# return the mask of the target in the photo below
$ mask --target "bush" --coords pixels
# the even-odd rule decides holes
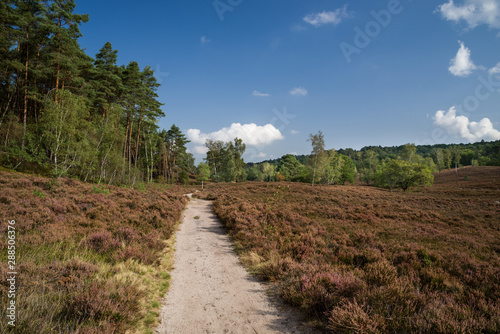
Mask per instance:
[[[409,188],[421,185],[432,185],[434,180],[431,169],[427,166],[420,164],[407,161],[397,160],[392,160],[378,169],[375,175],[375,185],[379,187],[394,189],[393,188],[399,187],[405,191]]]

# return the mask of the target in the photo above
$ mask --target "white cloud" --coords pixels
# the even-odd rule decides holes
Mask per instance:
[[[207,153],[208,152],[208,148],[205,146],[196,145],[194,148],[194,153],[201,154],[202,154],[202,155]]]
[[[205,36],[202,36],[200,40],[202,44],[210,43],[212,41]]]
[[[329,24],[337,25],[341,23],[344,18],[348,17],[347,8],[347,4],[343,8],[339,8],[334,11],[325,11],[318,13],[306,15],[303,19],[304,21],[316,27]]]
[[[455,57],[450,61],[450,65],[449,70],[453,75],[458,76],[464,77],[470,75],[474,69],[477,69],[477,66],[472,62],[471,57],[471,52],[469,48],[465,47],[463,42],[459,41],[460,45],[460,48],[457,53]]]
[[[289,93],[294,96],[305,96],[309,93],[308,92],[305,88],[301,87],[295,87],[297,88],[293,88]]]
[[[498,63],[492,68],[488,71],[489,73],[494,74],[500,74],[500,62]]]
[[[299,24],[295,24],[290,27],[290,30],[293,31],[299,32],[307,30],[307,28]]]
[[[259,126],[253,123],[247,124],[233,123],[230,127],[226,127],[211,133],[203,133],[198,129],[189,129],[186,133],[189,140],[194,143],[204,145],[207,139],[218,140],[226,142],[234,140],[236,138],[242,139],[245,144],[255,146],[262,146],[270,144],[275,141],[284,139],[284,137],[279,130],[269,123],[263,126]]]
[[[489,141],[494,140],[500,140],[500,131],[494,129],[492,122],[488,118],[484,118],[477,122],[471,122],[466,116],[457,116],[455,107],[451,107],[448,112],[446,112],[441,110],[437,111],[434,117],[434,124],[444,129],[448,134],[466,139],[472,142],[478,141],[482,139]]]
[[[268,97],[271,95],[267,93],[262,93],[256,90],[254,90],[252,94],[253,96],[260,97]]]
[[[295,135],[300,133],[300,132],[294,129],[293,129],[289,132],[293,135]]]
[[[449,2],[438,7],[438,10],[446,20],[458,22],[464,20],[470,29],[482,24],[486,24],[491,28],[500,28],[500,0],[465,0],[463,5],[455,5],[454,0],[449,0]]]

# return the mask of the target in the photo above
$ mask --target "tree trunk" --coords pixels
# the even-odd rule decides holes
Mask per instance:
[[[138,123],[138,130],[136,142],[136,146],[135,159],[134,164],[137,169],[137,164],[139,151],[140,137],[140,133],[142,117],[142,108],[141,106],[141,110]],[[146,153],[147,155],[147,152]]]
[[[60,47],[61,46],[59,45],[57,53],[57,68],[56,77],[55,96],[55,100],[56,106],[58,103],[58,93],[59,85],[60,67],[60,58],[61,54]],[[62,24],[60,19],[59,17],[58,24],[59,28],[61,28]],[[58,41],[60,45],[60,36],[60,35],[58,35]]]
[[[131,146],[131,140],[133,128],[133,120],[131,120],[130,125],[130,127],[128,137],[127,151],[128,159],[128,166],[129,180],[130,182],[131,164],[132,155]]]
[[[317,162],[317,153],[315,157],[315,162],[313,171],[313,175],[312,186],[314,186],[315,177]]]
[[[127,143],[128,133],[130,126],[130,113],[127,113],[127,123],[125,137],[123,152],[123,157],[125,160],[126,156],[127,148]]]
[[[24,96],[24,100],[23,121],[23,132],[22,145],[21,145],[24,149],[25,143],[26,132],[27,122],[27,118],[28,86],[28,67],[29,53],[29,49],[30,48],[26,47],[26,51],[25,72],[25,78],[24,82],[25,86]],[[26,36],[26,40],[28,41],[29,35],[27,32]]]

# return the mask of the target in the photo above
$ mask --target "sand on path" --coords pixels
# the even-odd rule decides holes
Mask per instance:
[[[160,334],[241,333],[316,333],[312,328],[301,325],[297,316],[290,308],[281,306],[271,300],[266,293],[265,287],[249,274],[242,266],[220,221],[213,212],[211,202],[192,198],[184,215],[183,222],[176,234],[174,266],[170,288],[160,315],[161,323],[155,332]]]

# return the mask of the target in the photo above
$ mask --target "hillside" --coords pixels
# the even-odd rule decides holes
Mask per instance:
[[[251,270],[265,279],[276,282],[281,295],[289,302],[322,319],[326,326],[334,332],[425,332],[440,333],[463,332],[483,332],[492,333],[500,331],[500,271],[500,167],[476,167],[459,169],[458,173],[445,171],[435,175],[435,186],[405,192],[384,190],[363,186],[314,186],[292,183],[250,183],[225,186],[207,190],[205,196],[215,199],[214,209],[231,234],[242,259]]]

